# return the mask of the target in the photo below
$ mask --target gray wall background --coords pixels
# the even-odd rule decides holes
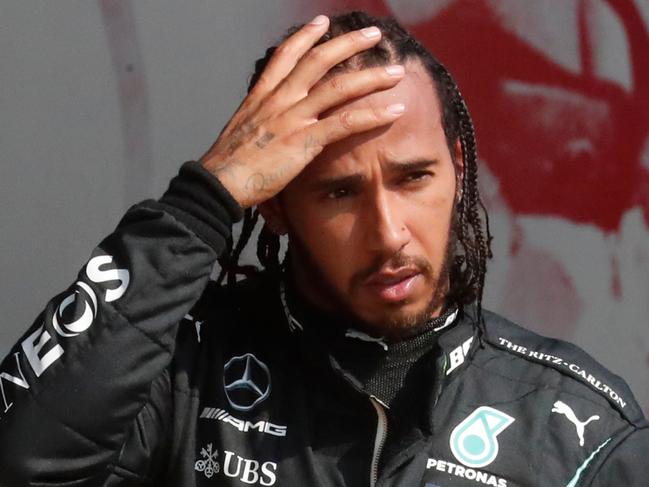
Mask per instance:
[[[112,230],[127,207],[139,200],[160,195],[182,162],[198,157],[209,147],[240,102],[255,60],[296,19],[291,0],[184,1],[154,0],[132,2],[134,26],[118,20],[108,32],[100,1],[63,0],[54,2],[3,2],[0,8],[0,65],[3,69],[0,85],[0,230],[0,308],[4,317],[0,330],[0,355],[4,355],[30,323],[50,297],[68,287],[100,238]],[[141,135],[150,146],[130,148],[123,134],[123,114],[120,109],[120,77],[145,73],[147,110],[128,114],[142,120],[149,130]],[[134,44],[120,37],[134,32],[141,56],[122,52]],[[133,158],[139,157],[145,164],[148,158],[155,161],[145,179]],[[122,62],[114,66],[108,34],[112,36]],[[135,176],[141,183],[133,195],[126,190]]]
[[[53,2],[3,2],[0,6],[0,148],[0,308],[3,318],[0,328],[0,357],[5,354],[51,296],[68,287],[98,241],[114,227],[127,207],[139,200],[160,195],[183,161],[198,157],[209,147],[244,95],[254,61],[293,22],[306,20],[318,11],[315,5],[302,10],[297,0],[254,1],[146,0],[135,2],[60,0]],[[614,342],[574,339],[609,367],[626,378],[646,408],[649,403],[647,363],[628,359],[626,352],[639,343],[648,354],[649,330],[646,319]],[[508,315],[506,302],[508,263],[499,250],[489,280],[487,305]],[[508,215],[495,207],[494,234],[509,232]],[[649,19],[649,3],[636,0]],[[646,232],[632,232],[638,239],[647,237]],[[633,357],[645,356],[635,350]]]

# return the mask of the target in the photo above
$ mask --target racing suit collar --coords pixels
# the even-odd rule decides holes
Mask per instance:
[[[348,361],[339,359],[352,354],[362,362],[377,363],[385,359],[389,353],[389,347],[401,347],[400,342],[393,344],[384,343],[379,337],[372,337],[356,330],[351,336],[349,323],[342,317],[318,308],[303,297],[285,273],[279,280],[280,294],[286,319],[290,329],[304,336],[311,344],[309,348],[317,351],[330,370],[331,368],[358,392],[364,395],[371,395],[351,370],[347,367]],[[472,304],[446,313],[436,320],[432,320],[432,325],[423,332],[422,336],[412,337],[406,340],[424,338],[418,346],[426,346],[426,340],[430,342],[428,349],[423,353],[434,370],[434,396],[438,397],[446,377],[446,372],[453,372],[450,368],[462,368],[467,365],[476,350],[479,340],[472,340],[478,333],[476,304]],[[459,365],[454,364],[451,358],[452,353],[456,354],[459,346],[469,360]],[[401,351],[407,353],[408,347],[402,347]]]

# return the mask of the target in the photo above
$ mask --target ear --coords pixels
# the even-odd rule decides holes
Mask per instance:
[[[456,180],[456,202],[461,201],[463,194],[464,168],[464,160],[461,142],[459,137],[455,140],[453,158],[455,168]]]
[[[278,236],[285,235],[288,230],[284,213],[281,203],[279,195],[277,195],[267,200],[262,203],[258,204],[258,209],[265,221],[265,223],[274,234]]]

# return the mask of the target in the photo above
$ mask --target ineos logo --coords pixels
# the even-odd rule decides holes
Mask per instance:
[[[29,335],[20,342],[21,351],[14,352],[15,367],[0,369],[0,404],[4,409],[0,411],[0,418],[15,404],[10,391],[4,388],[7,384],[27,390],[31,387],[21,368],[21,363],[26,359],[36,377],[39,377],[51,366],[62,357],[65,352],[64,346],[67,340],[56,340],[56,335],[66,338],[77,337],[91,328],[98,317],[103,303],[118,300],[126,293],[130,280],[130,272],[126,269],[117,268],[111,255],[99,255],[90,260],[85,269],[89,282],[78,280],[71,291],[56,305],[51,318],[51,329],[43,321],[32,329]],[[98,288],[104,291],[103,297],[94,290],[88,282],[99,284]],[[10,360],[6,360],[3,367],[12,365]]]
[[[76,290],[61,301],[52,318],[53,327],[61,337],[74,337],[90,328],[97,317],[98,309],[98,302],[96,294],[90,286],[81,280],[75,283]],[[86,267],[86,273],[92,282],[100,284],[113,281],[119,282],[119,286],[115,288],[109,288],[105,290],[104,302],[111,302],[120,298],[125,292],[130,281],[130,273],[125,269],[118,269],[111,267],[113,263],[113,257],[108,255],[102,255],[91,258]],[[78,300],[82,300],[83,308],[82,314],[71,321],[66,321],[64,314],[67,308]],[[71,309],[81,309],[81,306],[75,306]]]
[[[93,323],[97,314],[97,299],[93,290],[85,282],[79,281],[76,284],[77,288],[74,292],[63,299],[53,315],[52,322],[54,328],[59,335],[65,337],[73,337],[87,330]],[[71,304],[76,302],[79,297],[82,301],[83,305],[83,313],[75,320],[67,323],[63,317],[65,311]]]
[[[230,359],[224,366],[224,388],[226,396],[231,406],[240,411],[249,411],[268,397],[271,391],[271,377],[268,367],[251,353],[247,353],[240,356],[236,356]]]
[[[98,295],[88,283],[81,280],[76,282],[72,291],[60,301],[53,313],[51,323],[54,330],[59,336],[66,338],[75,337],[85,332],[92,327],[100,312],[100,308],[103,303],[117,300],[125,294],[130,281],[130,272],[126,269],[115,268],[112,255],[100,255],[91,259],[88,263],[85,270],[90,282],[101,285],[104,291],[104,296]],[[47,343],[52,340],[52,336],[43,323],[31,333],[20,345],[37,378],[64,354],[63,342]],[[109,287],[106,283],[116,283]]]

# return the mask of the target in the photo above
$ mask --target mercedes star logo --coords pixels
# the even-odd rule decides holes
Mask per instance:
[[[236,356],[230,359],[224,366],[224,388],[226,396],[231,406],[237,410],[242,411],[249,411],[264,400],[270,395],[271,387],[271,380],[269,368],[251,353],[247,353],[240,356]]]

